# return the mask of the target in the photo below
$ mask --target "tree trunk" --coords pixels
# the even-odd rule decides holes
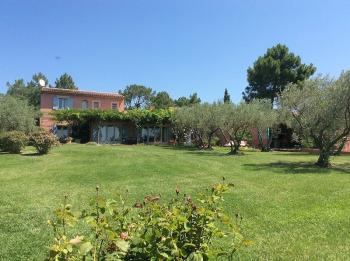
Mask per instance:
[[[320,152],[318,160],[316,163],[316,165],[318,165],[320,167],[326,168],[330,166],[329,160],[331,152],[330,149],[320,149]]]
[[[272,149],[270,148],[272,141],[272,135],[270,134],[268,138],[267,136],[266,144],[264,144],[261,132],[259,129],[257,131],[259,144],[261,148],[261,151],[264,152],[268,152]]]
[[[208,141],[207,149],[210,149],[211,151],[212,147],[212,143],[211,145],[212,138],[214,134],[214,132],[213,132],[209,134]]]
[[[236,142],[234,142],[230,141],[230,149],[231,149],[229,153],[230,155],[234,155],[238,154],[240,146],[240,143]]]

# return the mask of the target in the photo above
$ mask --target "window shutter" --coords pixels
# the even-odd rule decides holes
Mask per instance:
[[[54,96],[53,99],[53,109],[57,110],[58,108],[59,110],[59,100],[57,96]]]

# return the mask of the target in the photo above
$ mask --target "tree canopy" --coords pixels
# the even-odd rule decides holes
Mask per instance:
[[[169,94],[165,91],[160,91],[162,92],[159,92],[154,96],[151,98],[151,102],[154,107],[158,109],[165,109],[173,106],[174,104],[174,103]]]
[[[74,80],[73,79],[69,74],[65,73],[64,74],[60,76],[60,77],[56,79],[55,84],[55,88],[68,89],[78,89],[78,88],[75,84]]]
[[[249,85],[245,88],[245,92],[242,93],[245,101],[249,101],[256,98],[261,99],[269,99],[273,103],[275,99],[285,88],[290,83],[297,83],[309,78],[317,69],[311,64],[303,64],[300,57],[289,51],[288,47],[279,43],[278,45],[268,49],[266,53],[262,56],[261,56],[254,62],[253,67],[249,67],[247,71],[247,78]]]
[[[20,99],[19,98],[7,95],[8,96],[0,96],[0,132],[11,131],[22,131],[28,133],[34,130],[35,126],[35,118],[38,116],[37,113],[32,106],[29,106],[26,100]]]
[[[190,106],[197,104],[199,104],[201,101],[201,99],[199,98],[197,93],[194,93],[190,95],[189,98],[183,96],[178,98],[174,102],[177,107]]]
[[[125,103],[128,109],[132,109],[137,108],[135,109],[143,108],[147,108],[151,104],[151,100],[155,93],[151,88],[143,86],[144,85],[131,84],[133,85],[129,85],[123,90],[118,91],[125,97]]]
[[[291,126],[304,138],[310,137],[319,149],[320,153],[317,165],[324,167],[329,166],[329,157],[336,144],[341,141],[350,134],[350,70],[341,74],[338,79],[334,80],[327,77],[320,77],[295,84],[290,84],[281,95],[281,104],[283,109],[288,113]]]
[[[7,83],[8,91],[7,89],[7,94],[16,97],[20,99],[27,100],[28,104],[32,106],[37,109],[40,107],[40,90],[39,81],[40,79],[44,80],[46,84],[48,84],[48,80],[44,74],[39,72],[40,73],[37,73],[32,76],[32,80],[26,84],[25,83],[23,79],[19,79],[14,82],[13,84]]]

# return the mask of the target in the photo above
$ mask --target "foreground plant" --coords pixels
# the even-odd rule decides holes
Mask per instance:
[[[96,195],[90,204],[90,209],[83,211],[79,214],[73,214],[71,207],[67,202],[66,196],[62,205],[54,212],[55,216],[49,223],[54,230],[54,242],[50,249],[48,260],[207,260],[215,258],[226,260],[232,260],[234,254],[241,245],[247,243],[240,232],[239,225],[241,219],[238,214],[234,220],[224,213],[222,206],[223,194],[234,186],[223,182],[214,185],[196,200],[192,200],[190,196],[180,196],[179,189],[176,189],[176,197],[166,203],[160,203],[160,196],[146,196],[143,203],[136,203],[133,208],[127,207],[124,199],[120,194],[118,200],[106,199],[100,196],[99,188],[96,189]],[[218,245],[217,242],[223,239],[230,244],[226,246]],[[74,233],[71,227],[75,227],[75,231],[80,230],[80,233]]]

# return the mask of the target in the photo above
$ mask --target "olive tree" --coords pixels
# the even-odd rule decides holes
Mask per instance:
[[[276,124],[280,121],[278,115],[279,117],[279,111],[271,107],[271,102],[267,99],[254,99],[249,102],[249,107],[251,112],[252,122],[252,127],[256,130],[258,138],[259,145],[262,151],[266,152],[271,150],[270,149],[273,135],[272,134],[274,128]],[[264,132],[266,137],[266,142],[263,141]]]
[[[292,127],[304,138],[310,137],[319,150],[319,157],[316,164],[321,167],[326,167],[330,166],[329,159],[335,145],[345,139],[350,134],[350,71],[342,73],[339,78],[335,80],[322,76],[296,84],[290,84],[282,93],[281,98],[281,105],[284,110],[289,112]]]
[[[194,139],[194,143],[200,148],[211,148],[212,138],[214,136],[215,132],[220,125],[220,121],[222,118],[222,114],[220,111],[221,105],[216,103],[213,104],[206,103],[202,104],[196,104],[190,107],[181,107],[176,109],[173,115],[173,130],[177,137],[183,139],[186,134],[191,134]]]
[[[27,133],[29,133],[35,129],[35,120],[39,113],[35,111],[34,108],[28,105],[27,101],[11,96],[7,95],[0,98],[0,132],[13,131],[21,131]]]
[[[189,107],[180,107],[182,108],[177,108],[172,115],[172,120],[171,118],[172,126],[172,130],[175,136],[177,143],[180,143],[184,141],[186,137],[191,131],[191,126],[192,118],[191,120],[192,115],[190,112],[191,108]]]
[[[198,117],[199,122],[199,126],[198,126],[201,131],[200,131],[203,135],[203,136],[207,141],[207,148],[210,149],[212,148],[212,139],[219,126],[222,125],[223,117],[223,112],[222,108],[224,105],[219,103],[215,103],[211,104],[207,103],[203,103],[205,104],[196,105],[192,108],[197,108],[197,114],[194,116]]]
[[[228,134],[230,141],[230,154],[234,155],[238,153],[240,147],[241,141],[245,139],[249,133],[254,123],[254,113],[253,108],[250,103],[242,103],[238,104],[238,105],[230,103],[226,103],[222,105],[223,116],[223,120],[220,126],[224,133]]]

